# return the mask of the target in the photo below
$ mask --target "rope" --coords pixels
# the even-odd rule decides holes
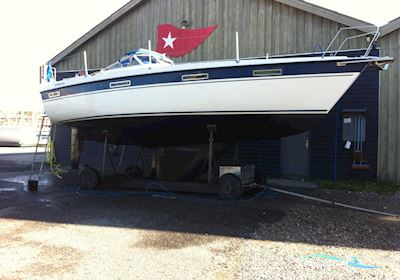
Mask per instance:
[[[65,173],[69,172],[68,171],[61,168],[61,165],[56,163],[56,157],[54,143],[52,140],[48,140],[47,146],[46,161],[49,165],[51,173],[55,176],[60,179],[62,179],[64,178],[60,175],[64,173]]]

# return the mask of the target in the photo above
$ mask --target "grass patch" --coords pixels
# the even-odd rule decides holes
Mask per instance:
[[[400,191],[400,185],[393,184],[389,183],[378,182],[360,181],[337,181],[335,184],[333,181],[325,180],[314,180],[312,181],[321,188],[326,189],[330,189],[343,190],[357,192],[364,191],[371,192],[375,192],[381,194],[393,193],[399,191]]]

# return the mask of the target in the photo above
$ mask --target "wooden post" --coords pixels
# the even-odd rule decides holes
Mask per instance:
[[[80,141],[78,137],[78,128],[71,128],[71,158],[70,165],[72,169],[79,169],[80,159],[80,152],[81,148]]]
[[[209,184],[212,182],[213,170],[214,150],[213,146],[214,138],[214,132],[215,134],[217,130],[217,126],[215,125],[207,125],[207,129],[209,133],[209,143],[208,162],[208,182]]]

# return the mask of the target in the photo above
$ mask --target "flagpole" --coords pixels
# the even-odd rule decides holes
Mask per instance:
[[[240,61],[239,46],[239,34],[240,33],[236,32],[236,62],[239,63]]]

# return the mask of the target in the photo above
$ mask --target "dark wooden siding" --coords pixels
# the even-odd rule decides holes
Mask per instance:
[[[238,143],[238,150],[239,164],[244,165],[248,165],[253,164],[262,171],[263,175],[269,177],[275,177],[280,176],[280,151],[281,143],[280,139],[269,139],[271,140],[248,141]],[[236,149],[236,145],[230,145],[225,152],[222,157],[218,160],[217,165],[232,165],[233,163],[234,154]]]
[[[344,179],[359,179],[376,180],[378,132],[378,94],[379,90],[378,85],[378,73],[369,71],[366,71],[337,105],[318,128],[311,130],[311,138],[310,142],[311,156],[311,176],[319,178],[334,179],[335,143],[335,139],[337,136],[337,162],[336,166],[337,174],[337,178]],[[343,132],[342,127],[343,120],[342,115],[343,111],[354,110],[360,110],[366,110],[366,141],[363,148],[365,158],[370,165],[370,171],[353,171],[351,167],[353,159],[352,149],[348,150],[344,148],[345,143],[342,139]],[[336,130],[338,134],[336,137]]]
[[[319,126],[311,130],[310,144],[311,160],[310,165],[311,176],[317,178],[334,179],[335,159],[335,144],[337,149],[337,153],[336,170],[338,179],[351,179],[376,180],[377,160],[378,130],[378,110],[379,88],[379,73],[368,68],[354,84],[326,118]],[[366,120],[366,142],[364,143],[363,152],[364,157],[368,162],[371,168],[367,171],[352,171],[352,164],[353,158],[352,149],[348,150],[344,148],[345,143],[342,139],[343,132],[342,129],[343,125],[342,111],[351,111],[353,110],[365,110]],[[334,141],[337,136],[337,143]]]

